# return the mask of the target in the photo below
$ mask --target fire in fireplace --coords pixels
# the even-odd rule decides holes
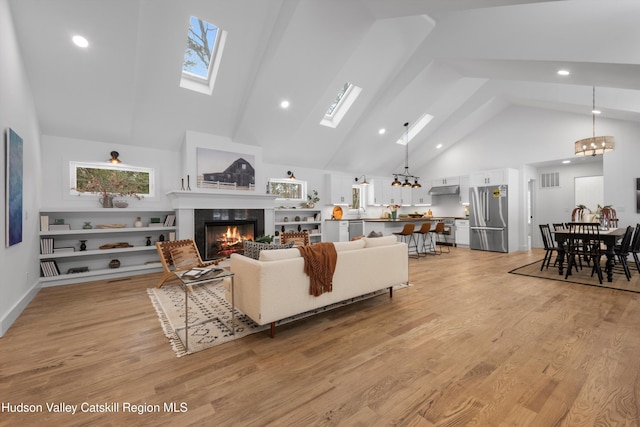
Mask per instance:
[[[234,253],[243,254],[243,240],[255,240],[257,221],[253,220],[225,220],[223,221],[214,221],[205,223],[205,259],[209,260],[227,257]]]

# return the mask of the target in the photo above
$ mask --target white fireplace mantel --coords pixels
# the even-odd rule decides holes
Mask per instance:
[[[272,194],[259,194],[249,191],[237,191],[230,190],[222,192],[186,191],[173,191],[166,194],[171,204],[172,208],[176,210],[176,224],[178,227],[178,239],[193,238],[194,234],[194,213],[195,209],[264,209],[265,213],[265,231],[271,231],[272,234],[275,200],[277,196]]]

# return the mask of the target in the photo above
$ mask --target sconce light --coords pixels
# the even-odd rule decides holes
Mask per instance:
[[[290,179],[296,179],[296,178],[293,172],[291,171],[287,171],[287,174]]]
[[[355,182],[360,184],[361,185],[369,185],[369,183],[366,179],[366,175],[360,175],[362,176],[358,177],[355,178]],[[359,180],[362,178],[362,181]]]
[[[113,164],[117,164],[121,163],[121,160],[117,157],[119,157],[119,153],[116,151],[112,151],[110,152],[111,158],[107,161]]]

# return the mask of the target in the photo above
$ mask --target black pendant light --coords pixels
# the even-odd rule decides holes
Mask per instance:
[[[409,129],[409,124],[408,122],[404,124],[405,128],[405,165],[403,173],[398,173],[394,174],[394,181],[390,184],[395,187],[400,186],[406,188],[415,188],[413,189],[422,188],[418,181],[420,178],[409,173],[408,158]],[[404,182],[401,182],[398,177],[404,178]],[[413,184],[409,181],[411,180],[414,181]]]

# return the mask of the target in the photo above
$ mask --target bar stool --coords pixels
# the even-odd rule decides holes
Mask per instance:
[[[415,227],[415,223],[408,223],[404,225],[404,226],[402,231],[398,232],[393,232],[392,234],[400,237],[403,242],[407,243],[408,247],[408,256],[411,257],[411,248],[413,247],[415,251],[415,257],[419,257],[419,255],[417,243],[413,234]]]
[[[435,233],[436,237],[436,241],[435,245],[440,247],[438,253],[442,255],[443,251],[442,246],[447,246],[447,253],[451,252],[447,244],[446,235],[444,234],[445,230],[445,222],[438,222],[434,230],[431,230],[432,233]]]
[[[422,223],[420,229],[413,233],[418,235],[416,240],[418,244],[421,236],[422,236],[422,243],[421,248],[425,256],[429,253],[435,254],[435,249],[431,233],[431,222]],[[427,239],[428,238],[429,242],[427,245]]]

